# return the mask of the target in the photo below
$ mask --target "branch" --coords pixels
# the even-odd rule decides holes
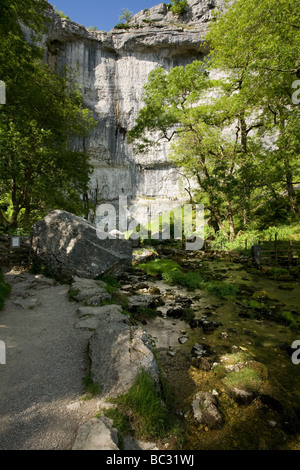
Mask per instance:
[[[251,126],[246,131],[247,135],[252,129],[256,128],[264,126],[263,125],[262,123],[259,123],[255,124]]]
[[[277,124],[276,117],[277,117],[277,113],[275,111],[274,112],[270,106],[270,104],[268,104],[268,107],[271,112],[274,116],[274,124]]]

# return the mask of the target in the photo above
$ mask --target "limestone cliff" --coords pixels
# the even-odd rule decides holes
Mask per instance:
[[[183,16],[177,17],[162,3],[150,9],[144,10],[134,16],[128,29],[114,29],[109,32],[99,31],[91,31],[83,26],[66,19],[61,19],[59,15],[52,14],[52,24],[47,42],[48,63],[58,67],[66,66],[76,71],[78,83],[82,91],[85,104],[92,109],[99,124],[85,144],[94,168],[91,184],[91,193],[95,195],[98,190],[98,198],[112,200],[123,194],[133,198],[140,196],[180,197],[180,180],[177,169],[172,167],[168,159],[168,145],[164,144],[150,153],[141,155],[134,154],[132,147],[127,141],[127,132],[133,126],[138,113],[143,104],[142,100],[143,86],[147,80],[149,72],[159,66],[169,69],[174,66],[188,64],[194,60],[203,58],[207,51],[204,44],[205,34],[214,9],[223,7],[224,0],[188,0],[188,8]]]

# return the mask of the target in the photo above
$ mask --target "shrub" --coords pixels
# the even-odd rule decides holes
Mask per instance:
[[[130,29],[131,26],[128,24],[124,23],[120,23],[116,25],[115,24],[114,29]]]
[[[54,7],[55,11],[62,19],[66,19],[70,20],[70,17],[66,15],[63,11],[59,11],[55,5]]]
[[[185,12],[188,5],[188,4],[187,0],[171,0],[171,2],[172,3],[168,4],[169,9],[171,10],[173,14],[180,16],[181,15]]]

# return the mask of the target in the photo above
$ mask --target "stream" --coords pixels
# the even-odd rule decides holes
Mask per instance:
[[[144,328],[155,345],[158,360],[170,390],[176,415],[181,416],[185,432],[184,450],[228,450],[232,449],[243,450],[300,449],[300,365],[292,363],[292,355],[295,350],[291,348],[293,342],[300,339],[300,328],[279,319],[278,311],[292,312],[293,318],[300,318],[299,309],[300,302],[299,283],[296,279],[285,282],[268,278],[256,272],[247,264],[228,261],[228,259],[199,260],[199,265],[216,279],[237,285],[240,290],[236,298],[219,298],[205,290],[173,286],[160,279],[155,279],[148,275],[144,276],[150,292],[154,288],[159,289],[160,295],[165,301],[165,305],[158,308],[160,315],[144,322]],[[224,381],[224,375],[220,374],[220,366],[234,358],[231,368],[236,371],[237,358],[244,356],[260,370],[262,380],[259,391],[250,402],[244,403],[237,402],[228,391]],[[223,425],[215,429],[197,421],[192,412],[192,405],[195,395],[198,391],[211,393],[217,398],[218,408],[224,419]],[[170,306],[176,307],[181,299],[193,301],[190,306],[194,313],[194,321],[171,317],[166,314]],[[191,354],[195,344],[205,348],[210,353],[199,361]],[[190,270],[195,268],[195,259],[191,258]],[[183,263],[187,269],[190,261],[184,258]],[[259,298],[259,292],[263,292],[264,299]],[[206,324],[215,327],[205,329]]]

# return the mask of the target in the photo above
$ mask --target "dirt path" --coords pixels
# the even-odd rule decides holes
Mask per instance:
[[[21,273],[12,270],[6,273],[6,279],[12,286],[12,293],[0,315],[0,340],[4,341],[6,346],[6,365],[0,365],[0,450],[64,450],[71,449],[79,425],[88,420],[97,410],[96,400],[86,401],[79,400],[84,393],[83,378],[86,374],[86,348],[90,332],[74,329],[76,307],[67,297],[68,286],[54,285],[52,281],[42,276],[35,276],[25,272]]]

